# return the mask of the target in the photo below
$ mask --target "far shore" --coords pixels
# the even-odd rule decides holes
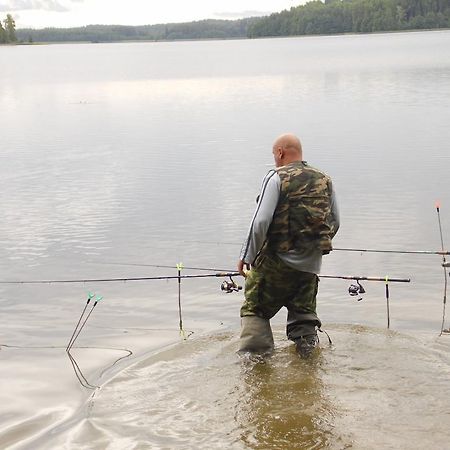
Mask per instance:
[[[307,38],[330,36],[346,36],[390,34],[428,32],[432,31],[437,32],[450,30],[450,28],[431,28],[429,29],[388,30],[386,31],[362,32],[334,33],[326,34],[291,35],[285,36],[267,36],[251,38],[245,37],[215,38],[174,39],[147,39],[99,41],[84,40],[78,41],[53,41],[43,42],[38,41],[34,42],[22,41],[10,43],[0,44],[0,47],[5,46],[11,47],[12,46],[54,45],[63,44],[106,44],[129,43],[163,43],[186,42],[209,41],[220,41],[251,40],[274,39]]]

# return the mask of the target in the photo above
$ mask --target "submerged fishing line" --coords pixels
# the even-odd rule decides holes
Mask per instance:
[[[21,349],[39,350],[42,349],[65,349],[68,356],[77,379],[84,388],[94,390],[100,388],[99,386],[91,384],[84,375],[75,358],[71,352],[67,350],[67,346],[24,346],[5,344],[0,344],[0,348]],[[82,346],[72,347],[73,348],[80,349],[109,350],[124,352],[127,354],[117,359],[110,365],[104,368],[100,374],[100,378],[104,373],[112,368],[120,361],[133,355],[133,351],[127,348],[105,347]]]
[[[80,384],[85,388],[94,390],[100,388],[99,386],[89,383],[79,366],[75,359],[70,352],[68,349],[67,354],[71,363],[75,374]]]

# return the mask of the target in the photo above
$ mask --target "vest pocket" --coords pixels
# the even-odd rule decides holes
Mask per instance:
[[[292,195],[290,199],[289,222],[289,233],[295,247],[302,248],[311,244],[325,250],[331,249],[331,210],[329,197],[326,195]]]

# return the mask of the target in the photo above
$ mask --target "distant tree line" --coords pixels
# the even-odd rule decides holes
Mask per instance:
[[[212,39],[243,38],[247,37],[249,26],[259,19],[253,18],[235,20],[206,20],[184,23],[150,25],[138,26],[108,25],[92,25],[75,28],[47,28],[38,30],[30,29],[17,29],[17,37],[21,40],[31,40],[37,42],[85,41],[96,42],[105,42],[151,40],[155,41],[166,40],[199,39]]]
[[[325,2],[315,0],[305,4],[265,17],[250,26],[248,32],[248,37],[279,36],[321,34],[331,34],[353,32],[369,32],[417,29],[445,28],[450,27],[450,0],[325,0]]]
[[[167,40],[214,39],[321,34],[330,34],[354,32],[368,32],[416,29],[450,28],[450,0],[323,0],[313,0],[306,4],[261,18],[251,18],[236,20],[206,20],[182,23],[135,26],[109,25],[92,25],[75,28],[20,29],[15,32],[15,22],[9,14],[4,22],[4,28],[0,23],[0,43],[15,42],[16,36],[20,41],[37,42],[62,42],[75,41],[108,42],[149,40],[156,41]]]
[[[11,43],[16,42],[17,40],[15,29],[15,22],[12,16],[8,14],[3,22],[0,19],[0,44]]]

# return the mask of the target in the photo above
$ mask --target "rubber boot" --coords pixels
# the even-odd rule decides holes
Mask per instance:
[[[261,318],[257,316],[245,316],[241,318],[241,330],[239,348],[238,352],[253,352],[264,353],[271,352],[274,348],[274,343],[273,336],[269,320]]]
[[[293,310],[288,310],[287,324],[286,331],[287,336],[289,340],[295,341],[299,338],[307,335],[316,334],[316,327],[319,328],[321,327],[321,322],[316,314],[310,313],[299,313]]]
[[[286,332],[289,339],[295,342],[297,351],[301,358],[306,359],[310,357],[316,348],[319,342],[317,334],[316,327],[320,329],[321,323],[316,314],[312,313],[300,313],[289,309],[288,314]]]

